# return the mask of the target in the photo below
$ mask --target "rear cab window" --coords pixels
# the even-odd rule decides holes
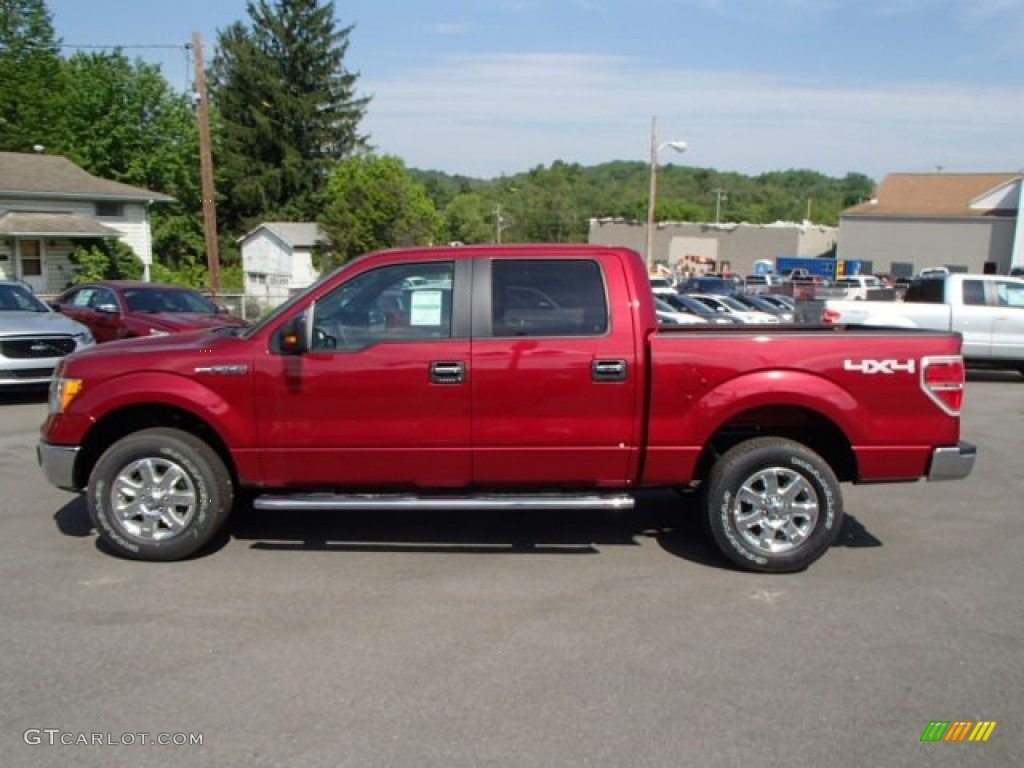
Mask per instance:
[[[493,336],[596,336],[605,334],[609,328],[608,306],[601,268],[597,262],[589,259],[494,259],[491,268],[491,323]]]

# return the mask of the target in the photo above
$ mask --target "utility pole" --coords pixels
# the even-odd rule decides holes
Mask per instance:
[[[719,188],[714,190],[716,198],[716,205],[715,222],[716,224],[720,222],[721,203],[728,199],[724,189]]]
[[[500,204],[496,204],[493,213],[495,217],[495,243],[500,244],[502,243],[502,232],[504,228],[504,223],[505,221],[502,216]]]
[[[204,72],[202,39],[198,32],[192,32],[192,44],[195,66],[195,85],[199,139],[202,192],[202,202],[205,238],[210,286],[214,299],[220,295],[220,275],[214,182],[208,97]]]

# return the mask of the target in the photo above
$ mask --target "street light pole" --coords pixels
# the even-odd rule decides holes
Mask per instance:
[[[720,221],[721,203],[728,198],[724,190],[720,188],[715,190],[716,200],[716,205],[715,222],[717,225]]]
[[[666,147],[670,147],[680,153],[686,151],[687,145],[685,141],[671,141],[658,144],[658,138],[657,117],[652,117],[650,163],[650,180],[647,219],[645,261],[649,272],[653,271],[655,262],[654,257],[654,223],[656,207],[657,187],[657,162],[660,151]]]

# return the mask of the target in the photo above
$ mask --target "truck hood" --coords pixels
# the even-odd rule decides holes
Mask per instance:
[[[24,311],[0,311],[0,337],[48,334],[56,334],[76,336],[84,335],[90,333],[87,327],[57,312],[46,312]]]
[[[190,366],[198,359],[209,361],[216,358],[219,352],[235,346],[239,341],[231,332],[212,329],[112,341],[91,347],[74,356],[76,364],[84,365],[104,379],[108,374],[118,374],[130,370],[175,370],[183,365]]]
[[[144,313],[145,321],[151,325],[154,329],[174,333],[227,326],[243,326],[247,324],[243,319],[227,314],[179,313],[166,312]]]

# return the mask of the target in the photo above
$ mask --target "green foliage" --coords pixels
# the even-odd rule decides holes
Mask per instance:
[[[497,238],[494,210],[500,209],[503,222],[502,241],[586,241],[591,218],[617,218],[646,221],[650,175],[648,163],[617,161],[586,168],[559,162],[524,173],[489,181],[447,175],[437,171],[409,171],[413,178],[422,181],[444,218],[451,238],[468,243],[494,242]],[[867,175],[850,173],[840,180],[809,170],[790,170],[751,176],[670,165],[658,168],[657,221],[713,222],[717,213],[721,222],[769,223],[780,220],[797,221],[808,219],[818,224],[837,226],[841,211],[873,196],[875,184]]]
[[[211,100],[218,110],[220,128],[217,158],[223,189],[222,218],[231,231],[241,232],[264,220],[310,220],[316,216],[319,198],[333,163],[364,146],[366,138],[357,131],[369,99],[355,97],[356,74],[345,70],[344,63],[352,27],[337,28],[333,2],[317,0],[254,0],[247,5],[251,26],[237,22],[220,33],[210,78]]]
[[[77,53],[65,62],[67,108],[62,115],[64,138],[63,154],[95,175],[167,194],[175,198],[173,203],[160,203],[151,208],[154,258],[176,269],[205,254],[202,224],[198,156],[198,129],[186,96],[174,92],[157,67],[138,60],[131,61],[120,51],[105,53]]]
[[[493,205],[490,205],[484,196],[475,192],[466,192],[455,195],[447,205],[444,212],[445,233],[443,238],[447,241],[456,241],[469,244],[489,242],[495,231],[494,225],[491,221]]]
[[[443,233],[442,221],[424,187],[410,176],[401,160],[392,156],[361,155],[338,163],[328,181],[323,208],[319,223],[332,242],[335,260],[343,262],[367,252],[390,247],[431,244]]]
[[[62,109],[62,80],[59,53],[59,41],[54,35],[52,16],[43,0],[0,0],[0,151],[29,152],[37,144],[49,147],[56,143],[60,131],[53,119]]]
[[[75,266],[75,283],[107,279],[138,280],[144,275],[144,266],[141,260],[127,244],[115,239],[105,239],[89,245],[78,244],[69,257]]]
[[[71,261],[75,266],[74,283],[80,283],[106,279],[111,266],[110,256],[100,248],[95,246],[87,248],[80,247],[74,250],[70,257]]]

